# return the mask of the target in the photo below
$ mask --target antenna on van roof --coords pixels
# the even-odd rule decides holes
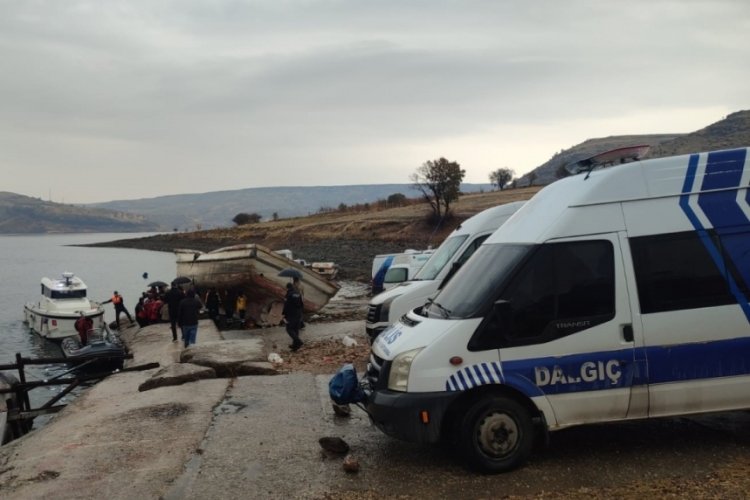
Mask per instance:
[[[591,172],[595,169],[639,160],[648,153],[650,149],[650,145],[638,145],[619,148],[604,152],[570,164],[565,165],[565,169],[569,174],[575,175],[586,171],[585,181],[589,177]]]

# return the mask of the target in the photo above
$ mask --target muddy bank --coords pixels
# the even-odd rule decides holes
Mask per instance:
[[[360,240],[352,239],[338,239],[287,241],[265,240],[239,241],[234,238],[220,238],[208,237],[203,233],[175,233],[142,238],[125,239],[102,243],[91,244],[85,246],[128,248],[167,252],[171,252],[178,247],[199,250],[204,252],[227,246],[243,243],[254,243],[263,245],[275,250],[286,248],[292,250],[295,259],[303,259],[309,262],[335,262],[339,267],[339,279],[369,282],[373,259],[376,254],[402,252],[408,248],[414,248],[401,241]]]

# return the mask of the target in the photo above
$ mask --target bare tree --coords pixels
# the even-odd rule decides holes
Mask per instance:
[[[514,170],[507,168],[499,168],[489,174],[489,179],[491,183],[501,190],[503,190],[508,183],[512,180],[515,174]]]
[[[418,168],[416,172],[410,176],[414,189],[420,191],[425,200],[429,203],[433,211],[433,215],[436,220],[443,220],[450,212],[450,206],[452,202],[458,199],[461,183],[465,175],[465,170],[461,169],[457,162],[451,162],[442,157],[437,160],[428,161]]]

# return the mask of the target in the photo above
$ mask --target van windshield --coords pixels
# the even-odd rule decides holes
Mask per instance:
[[[445,240],[414,277],[414,280],[435,280],[438,275],[462,245],[464,241],[468,238],[468,235],[458,235]]]
[[[506,279],[521,260],[532,249],[534,245],[508,244],[486,244],[481,246],[439,293],[435,298],[433,302],[423,308],[423,313],[429,317],[450,319],[461,319],[481,316],[485,307],[493,301]]]

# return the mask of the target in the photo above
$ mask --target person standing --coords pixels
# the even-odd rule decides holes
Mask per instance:
[[[304,288],[302,284],[301,280],[299,276],[294,276],[292,282],[293,286],[297,291],[300,295],[302,299],[304,306]],[[300,330],[305,328],[304,318],[303,314],[300,320]]]
[[[282,314],[286,324],[286,330],[293,343],[289,346],[292,351],[297,351],[303,344],[299,337],[300,324],[302,317],[303,304],[301,295],[294,287],[292,283],[287,283],[287,289],[284,306]]]
[[[215,287],[211,287],[207,293],[206,292],[205,302],[209,317],[212,320],[216,320],[219,313],[220,302],[220,298],[218,293]]]
[[[146,313],[144,300],[145,292],[144,296],[140,297],[136,306],[135,305],[135,310],[136,320],[140,327],[146,327],[149,323],[148,318]]]
[[[185,298],[181,300],[178,306],[177,317],[177,322],[181,329],[185,349],[186,348],[196,343],[198,327],[198,323],[199,313],[203,306],[202,302],[196,296],[195,290],[190,289]]]
[[[237,311],[240,321],[241,319],[244,323],[245,317],[247,300],[244,292],[240,291],[238,295],[236,300],[235,309]]]
[[[174,284],[165,295],[165,300],[167,304],[170,323],[170,327],[172,334],[173,342],[177,342],[177,326],[178,308],[180,303],[185,297],[185,295],[180,287]]]
[[[80,311],[80,315],[74,324],[75,329],[79,334],[82,346],[87,345],[88,333],[93,327],[93,320],[85,315],[84,311]]]
[[[115,290],[112,297],[108,300],[103,302],[102,304],[113,303],[115,310],[115,316],[116,326],[119,331],[120,325],[120,319],[119,321],[120,314],[124,312],[131,324],[133,320],[128,310],[124,305],[124,301],[122,296]]]

